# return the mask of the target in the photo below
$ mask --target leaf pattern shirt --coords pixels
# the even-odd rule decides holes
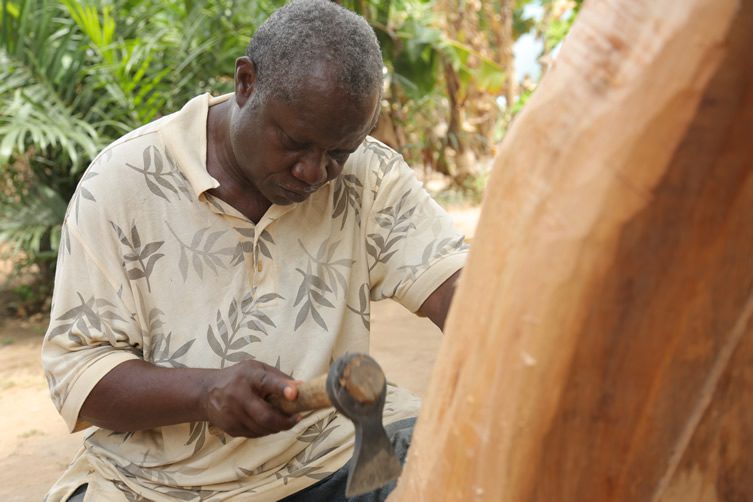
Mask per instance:
[[[90,426],[78,419],[79,410],[94,385],[112,368],[127,360],[142,359],[163,367],[223,368],[247,359],[257,359],[303,381],[326,372],[332,360],[347,352],[369,352],[370,301],[392,298],[414,312],[443,281],[463,266],[468,250],[446,214],[426,193],[400,155],[369,137],[347,162],[342,174],[301,203],[271,207],[257,224],[207,191],[219,185],[206,171],[206,123],[208,107],[230,98],[200,95],[179,111],[131,132],[105,149],[87,169],[70,203],[62,232],[50,326],[43,347],[43,361],[53,401],[72,432]],[[80,484],[89,483],[89,500],[276,500],[327,477],[347,462],[353,449],[353,425],[330,408],[309,414],[291,430],[256,439],[233,438],[202,421],[122,434],[92,426],[79,455],[48,494],[48,500],[64,500]],[[406,391],[390,385],[384,415],[385,424],[417,414],[419,401]]]

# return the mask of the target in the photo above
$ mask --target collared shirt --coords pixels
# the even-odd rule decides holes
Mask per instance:
[[[70,204],[62,232],[50,326],[43,347],[43,360],[52,398],[71,431],[90,426],[77,418],[82,404],[96,383],[119,363],[139,358],[164,367],[223,368],[249,358],[264,362],[302,381],[326,372],[332,360],[347,352],[368,352],[370,300],[392,298],[415,312],[432,292],[463,265],[467,253],[462,236],[453,230],[449,217],[424,190],[400,155],[369,137],[345,164],[343,173],[301,203],[270,207],[257,224],[207,191],[220,185],[206,170],[206,122],[209,107],[230,98],[202,95],[190,101],[182,110],[131,132],[105,149],[86,171]],[[99,428],[90,429],[83,449],[48,495],[49,500],[64,500],[79,484],[88,483],[93,500],[275,500],[313,484],[343,466],[353,452],[353,426],[349,420],[329,409],[311,413],[290,430],[255,439],[230,437],[205,422],[180,424],[132,433],[119,433]],[[420,402],[406,391],[390,385],[384,413],[385,424],[416,415]]]

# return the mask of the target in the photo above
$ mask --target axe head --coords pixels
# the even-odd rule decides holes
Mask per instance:
[[[403,467],[394,452],[393,446],[387,436],[379,416],[376,424],[356,423],[356,436],[354,452],[350,465],[346,489],[346,497],[352,497],[378,489],[399,476]]]
[[[326,387],[330,400],[337,410],[353,421],[355,428],[355,442],[354,453],[349,465],[349,472],[345,496],[352,497],[377,489],[398,477],[401,471],[401,464],[396,455],[382,423],[382,413],[386,396],[386,379],[379,365],[370,356],[363,354],[347,354],[333,363],[328,375]]]

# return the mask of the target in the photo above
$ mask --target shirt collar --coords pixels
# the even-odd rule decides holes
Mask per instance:
[[[204,192],[219,186],[219,182],[208,173],[206,165],[207,143],[207,135],[206,131],[208,111],[209,107],[225,101],[231,97],[232,93],[216,97],[212,97],[208,92],[190,100],[182,109],[171,116],[160,132],[163,140],[170,155],[190,184],[197,198]]]

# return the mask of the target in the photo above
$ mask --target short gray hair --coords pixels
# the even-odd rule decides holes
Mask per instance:
[[[329,0],[294,0],[272,14],[254,34],[248,46],[246,54],[255,64],[257,81],[255,91],[257,102],[263,102],[271,95],[291,101],[300,96],[313,69],[317,63],[326,63],[335,76],[339,86],[351,97],[359,100],[373,95],[376,90],[381,96],[383,73],[383,62],[378,42],[373,30],[361,16]]]

